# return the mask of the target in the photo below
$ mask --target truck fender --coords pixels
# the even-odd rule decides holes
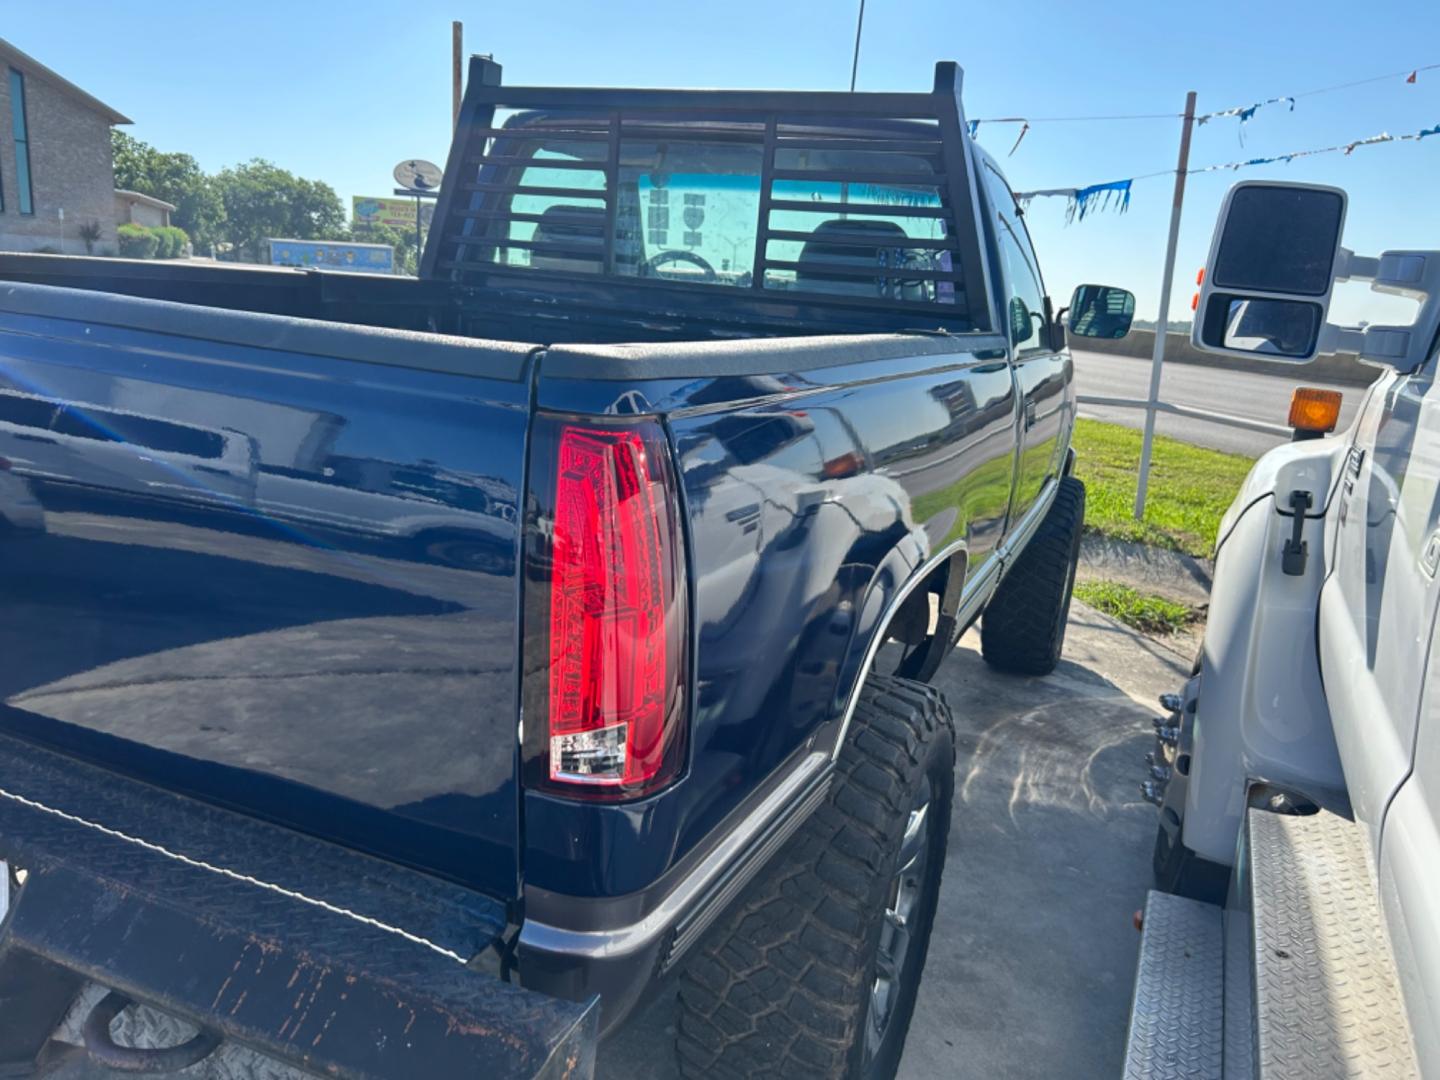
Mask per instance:
[[[1344,782],[1318,663],[1316,627],[1319,594],[1327,571],[1327,521],[1350,440],[1344,436],[1289,444],[1270,451],[1258,461],[1223,519],[1218,538],[1214,582],[1200,663],[1198,694],[1187,700],[1183,721],[1191,752],[1176,759],[1176,769],[1186,777],[1181,833],[1185,846],[1206,860],[1230,867],[1250,792],[1255,784],[1298,794],[1322,806],[1343,798]]]
[[[836,755],[843,744],[862,689],[890,627],[912,595],[923,588],[942,568],[948,571],[941,601],[937,632],[948,638],[940,654],[959,637],[958,612],[967,582],[968,544],[962,537],[929,554],[931,545],[923,530],[915,530],[907,535],[882,558],[861,603],[835,689],[834,713],[841,722],[827,726],[824,748]]]

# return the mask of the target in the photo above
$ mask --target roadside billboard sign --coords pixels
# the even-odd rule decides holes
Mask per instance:
[[[377,224],[409,230],[415,229],[417,201],[421,203],[421,225],[428,229],[434,212],[434,200],[418,200],[411,198],[391,197],[352,196],[352,226],[361,227]]]
[[[395,273],[394,252],[392,245],[345,242],[284,239],[269,239],[268,243],[271,265],[386,274]]]

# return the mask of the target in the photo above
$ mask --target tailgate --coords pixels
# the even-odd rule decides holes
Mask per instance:
[[[33,1062],[53,1032],[71,1030],[95,1003],[94,984],[197,1025],[213,1047],[218,1071],[256,1052],[316,1074],[384,1080],[427,1076],[584,1077],[592,1069],[598,1004],[556,1001],[516,987],[483,970],[505,927],[504,905],[475,893],[257,820],[196,802],[0,735],[0,858],[24,868],[24,879],[0,935],[0,1071]],[[145,1055],[101,1045],[109,1062],[128,1057],[132,1070]],[[273,1064],[252,1074],[279,1075]]]
[[[516,666],[517,521],[525,446],[527,349],[29,286],[7,285],[0,297],[0,635],[0,729],[142,779],[453,879],[505,899],[517,895]]]

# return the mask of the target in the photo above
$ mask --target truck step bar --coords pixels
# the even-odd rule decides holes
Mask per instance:
[[[1151,890],[1144,911],[1144,927],[1133,999],[1124,1076],[1127,1080],[1221,1080],[1222,1070],[1224,940],[1221,909],[1201,902]]]
[[[1248,894],[1234,898],[1249,907],[1250,917],[1232,909],[1226,916],[1237,932],[1248,931],[1254,1024],[1254,1075],[1263,1080],[1346,1077],[1395,1078],[1419,1076],[1392,954],[1372,876],[1364,828],[1326,811],[1304,816],[1282,815],[1252,809],[1247,816]]]
[[[0,858],[26,874],[0,928],[0,1075],[22,1075],[53,1050],[51,1039],[93,983],[199,1027],[210,1043],[254,1051],[311,1074],[380,1080],[433,1076],[589,1077],[593,1072],[598,1002],[576,1004],[527,991],[498,977],[493,961],[505,928],[504,906],[469,890],[266,823],[165,792],[14,739],[0,736]],[[101,1043],[110,1043],[107,1017],[99,1022]]]
[[[1125,1066],[1125,1080],[1332,1080],[1419,1077],[1392,953],[1385,931],[1362,827],[1333,814],[1285,815],[1253,808],[1248,812],[1226,908],[1152,891],[1148,894]]]

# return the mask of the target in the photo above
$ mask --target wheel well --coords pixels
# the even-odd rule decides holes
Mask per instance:
[[[968,571],[968,553],[961,543],[949,555],[937,560],[917,578],[907,579],[898,591],[899,599],[892,598],[863,638],[855,641],[858,660],[853,679],[846,679],[845,702],[833,740],[827,737],[828,749],[835,754],[844,740],[866,682],[875,672],[881,648],[910,604],[925,605],[917,610],[929,612],[930,596],[938,595],[941,601],[940,618],[958,619],[960,599]],[[952,627],[949,640],[935,647],[935,634],[929,631],[927,619],[927,638],[915,652],[922,654],[921,677],[900,675],[918,681],[928,681],[958,637],[958,626]]]
[[[968,565],[968,553],[961,549],[933,568],[908,593],[889,621],[879,629],[883,641],[892,638],[908,646],[901,667],[893,674],[928,682],[959,636],[958,612]]]
[[[960,551],[933,568],[905,599],[891,621],[882,631],[888,636],[908,640],[896,631],[918,624],[923,628],[924,636],[930,634],[934,628],[933,624],[940,607],[930,599],[934,596],[943,602],[951,575],[955,573],[962,588],[968,565],[968,553]]]

